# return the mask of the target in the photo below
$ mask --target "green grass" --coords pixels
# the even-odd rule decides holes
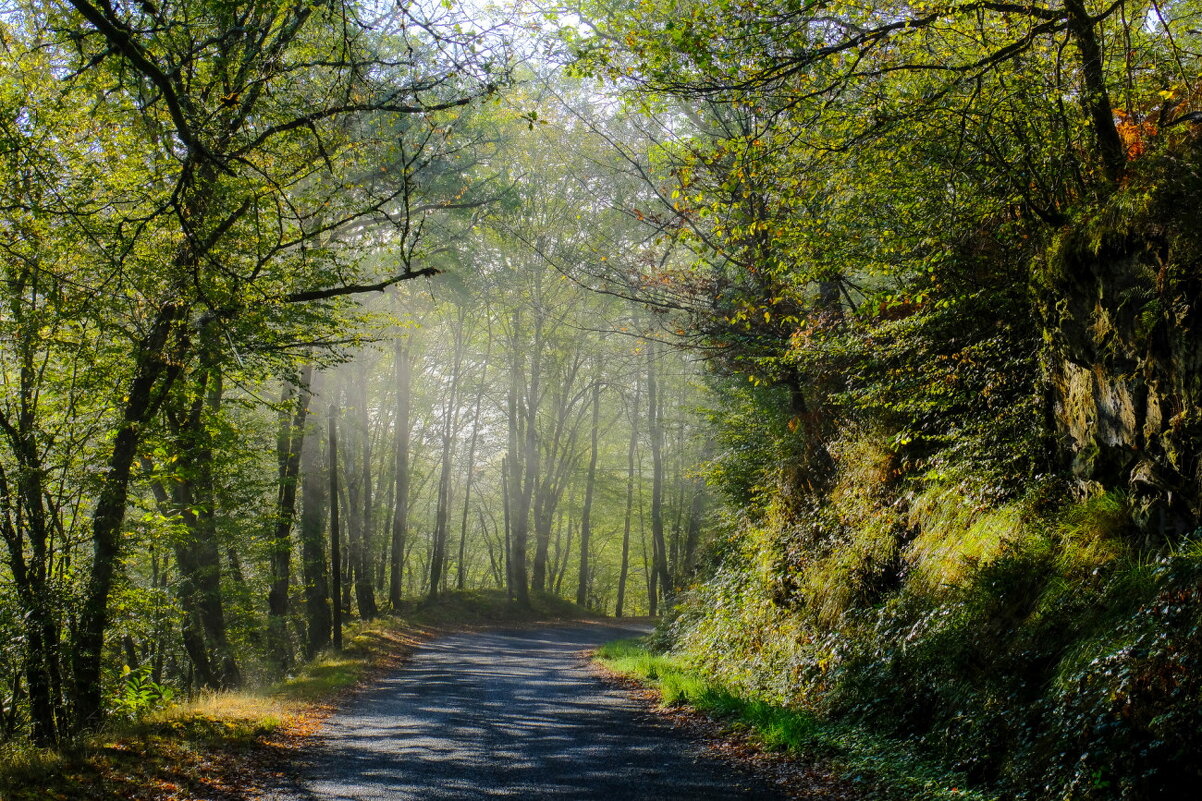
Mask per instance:
[[[822,719],[807,712],[790,709],[743,696],[690,670],[672,655],[655,653],[640,640],[620,640],[601,647],[595,657],[606,668],[659,690],[665,705],[688,705],[735,728],[749,729],[766,748],[788,750],[808,758],[819,758],[829,762],[839,773],[856,783],[865,785],[872,799],[895,801],[990,801],[998,797],[980,790],[966,788],[964,777],[928,764],[907,749],[904,743],[873,735],[859,727]]]
[[[407,653],[434,633],[428,625],[419,625],[406,618],[397,616],[386,616],[375,620],[352,623],[344,627],[343,639],[344,647],[341,652],[328,649],[300,667],[294,674],[265,690],[269,695],[286,700],[307,703],[320,703],[357,684],[376,666],[398,655]]]

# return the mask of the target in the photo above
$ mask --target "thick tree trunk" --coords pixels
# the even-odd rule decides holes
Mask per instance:
[[[556,528],[556,551],[554,577],[554,592],[556,596],[562,597],[562,587],[563,581],[568,571],[571,550],[574,544],[575,526],[575,521],[567,520],[565,512],[561,510]]]
[[[1065,0],[1065,9],[1068,14],[1068,30],[1081,57],[1081,72],[1084,86],[1079,95],[1081,104],[1092,125],[1106,178],[1111,188],[1117,186],[1125,170],[1127,158],[1125,149],[1115,123],[1115,118],[1106,83],[1102,50],[1094,20],[1082,0]]]
[[[25,347],[19,378],[19,408],[16,424],[0,414],[0,425],[17,462],[16,493],[12,492],[7,475],[0,469],[0,530],[7,546],[12,581],[15,586],[25,636],[24,669],[27,684],[33,743],[53,746],[66,726],[61,705],[62,688],[59,649],[59,626],[54,609],[53,594],[50,584],[52,553],[42,467],[34,424],[34,367],[32,350]],[[17,714],[14,697],[12,714],[14,721]]]
[[[108,601],[120,555],[121,535],[132,468],[141,438],[141,427],[156,411],[166,391],[181,369],[183,352],[187,346],[181,329],[188,312],[187,306],[168,302],[160,308],[148,332],[135,351],[135,368],[121,413],[122,421],[115,433],[92,516],[92,569],[87,581],[72,644],[73,664],[73,727],[76,731],[98,726],[102,720],[101,681],[102,654],[109,613]]]
[[[322,481],[323,477],[320,465],[320,428],[314,436],[305,437],[301,443],[302,509],[299,525],[306,617],[306,655],[311,658],[328,645],[331,637],[331,615],[329,583],[327,578],[325,536],[323,523],[325,498]],[[302,384],[309,373],[309,367],[302,374]]]
[[[228,639],[221,582],[220,545],[217,528],[217,507],[213,444],[203,415],[216,416],[219,412],[223,392],[220,369],[213,363],[206,367],[207,377],[196,400],[195,410],[188,420],[190,444],[195,443],[195,489],[188,501],[198,509],[194,519],[200,573],[196,576],[201,590],[200,599],[206,636],[218,662],[218,680],[221,688],[228,689],[242,685],[242,676],[233,649]],[[201,361],[209,361],[213,352],[207,349]],[[178,483],[182,489],[189,490],[188,481]],[[187,445],[179,450],[185,455],[189,449]],[[186,524],[190,516],[184,515]]]
[[[509,600],[515,600],[516,592],[512,559],[512,544],[511,503],[512,497],[510,489],[510,462],[508,457],[503,457],[501,467],[501,477],[503,508],[504,552],[505,585]]]
[[[373,512],[371,439],[370,420],[367,407],[366,368],[359,375],[360,393],[357,411],[359,418],[357,429],[360,442],[361,472],[358,484],[361,490],[361,505],[356,516],[356,524],[352,529],[356,535],[352,540],[352,556],[355,581],[354,585],[356,602],[360,617],[367,620],[378,616],[371,565],[371,548]]]
[[[169,513],[180,517],[188,536],[176,539],[175,550],[181,573],[180,591],[186,598],[184,605],[193,609],[192,625],[198,625],[203,635],[206,658],[195,664],[204,684],[213,688],[227,689],[241,685],[241,672],[228,637],[222,586],[221,547],[218,536],[213,447],[206,418],[219,413],[222,391],[219,368],[213,363],[211,350],[202,357],[194,393],[187,406],[167,415],[169,424],[174,430],[177,474],[161,492],[169,497]],[[185,631],[185,639],[195,636],[195,632]]]
[[[526,388],[524,410],[523,480],[515,513],[514,543],[516,548],[520,548],[521,560],[515,559],[515,568],[520,568],[522,581],[519,601],[529,604],[526,580],[526,554],[532,518],[532,506],[540,474],[540,453],[538,433],[538,410],[541,395],[542,347],[542,319],[536,316],[531,354],[530,378]]]
[[[176,584],[176,595],[184,615],[181,624],[181,637],[185,651],[192,666],[192,675],[202,687],[217,688],[220,682],[211,662],[202,619],[203,613],[199,599],[201,591],[196,579],[200,569],[195,553],[195,541],[177,537],[172,547],[180,570],[180,577]],[[174,499],[162,482],[152,477],[150,485],[161,513],[167,518],[177,514],[178,497]],[[148,459],[143,459],[143,469],[148,476],[153,476],[154,464]]]
[[[289,591],[291,582],[292,528],[296,513],[296,502],[302,450],[304,443],[309,401],[309,383],[311,379],[311,366],[305,365],[300,373],[297,387],[286,381],[282,391],[277,454],[279,482],[274,538],[271,544],[271,573],[272,581],[268,596],[268,630],[269,650],[279,670],[286,671],[293,661],[292,646],[288,639]]]
[[[53,675],[57,659],[57,633],[51,622],[49,609],[50,595],[39,565],[39,556],[35,553],[27,561],[24,546],[24,538],[14,522],[14,512],[7,477],[0,467],[0,507],[3,511],[0,525],[9,553],[9,562],[18,600],[24,614],[25,648],[23,669],[28,689],[29,711],[32,725],[31,738],[36,745],[50,746],[57,742],[62,721],[55,700]],[[17,716],[17,698],[14,690],[11,721],[15,723]]]
[[[429,581],[429,598],[434,600],[438,596],[445,570],[445,558],[449,519],[451,472],[451,436],[449,432],[444,434],[438,488],[435,523],[432,541]]]
[[[552,480],[550,476],[545,476],[537,485],[534,492],[533,513],[533,524],[535,544],[535,552],[531,572],[531,589],[536,592],[544,592],[547,588],[547,568],[550,540],[553,523],[552,513],[553,505],[550,494],[553,490],[550,485]]]

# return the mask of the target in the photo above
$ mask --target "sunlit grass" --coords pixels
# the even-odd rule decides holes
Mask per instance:
[[[297,668],[293,675],[276,684],[237,691],[204,693],[149,711],[134,721],[113,719],[102,732],[83,737],[58,749],[38,749],[18,740],[0,746],[0,799],[8,801],[45,801],[49,799],[132,799],[208,797],[214,783],[220,784],[221,765],[231,760],[243,760],[270,735],[302,732],[317,725],[316,706],[359,683],[374,670],[429,636],[430,631],[395,617],[348,625],[344,634],[345,649],[339,653],[328,651]],[[230,773],[245,774],[244,766]]]
[[[621,640],[604,645],[596,653],[597,660],[611,670],[659,690],[664,705],[689,705],[735,728],[750,729],[765,748],[789,750],[806,757],[829,760],[847,779],[864,785],[871,798],[892,801],[989,801],[995,796],[965,788],[963,777],[927,764],[906,749],[905,744],[879,737],[854,726],[827,721],[809,713],[745,697],[688,669],[673,655],[653,653],[640,640]]]
[[[284,680],[278,688],[279,695],[301,701],[316,702],[333,693],[355,684],[361,677],[365,668],[364,659],[327,654],[309,664],[295,676]]]
[[[218,692],[199,696],[190,702],[172,705],[154,712],[137,722],[115,730],[118,739],[123,735],[139,736],[149,733],[161,736],[176,736],[188,741],[214,743],[246,742],[254,738],[277,730],[287,725],[304,711],[302,705],[260,692]]]

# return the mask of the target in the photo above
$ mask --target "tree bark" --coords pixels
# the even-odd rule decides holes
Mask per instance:
[[[181,327],[189,309],[183,304],[169,302],[160,307],[148,332],[136,347],[134,372],[121,413],[122,421],[116,430],[92,516],[92,571],[87,581],[73,642],[73,729],[77,731],[98,726],[102,722],[101,683],[102,654],[109,615],[108,601],[120,555],[121,537],[132,467],[141,439],[142,425],[157,411],[166,391],[180,372],[186,341]]]
[[[486,384],[487,371],[491,355],[492,342],[490,330],[474,406],[472,432],[469,442],[467,457],[465,485],[458,552],[456,586],[460,591],[466,588],[466,547],[469,513],[480,421],[480,412]]]
[[[324,497],[320,464],[320,428],[315,436],[305,437],[300,447],[302,483],[302,510],[299,525],[307,629],[306,656],[311,659],[331,642],[331,611],[324,536]],[[311,368],[306,367],[302,374],[302,386],[311,382]],[[306,388],[310,403],[312,395]]]
[[[358,418],[356,431],[359,442],[360,470],[359,481],[354,483],[359,491],[358,504],[352,496],[354,511],[351,529],[351,556],[356,604],[361,619],[368,620],[378,616],[371,566],[371,541],[373,500],[371,466],[371,435],[367,396],[367,377],[366,364],[361,362],[357,385],[356,414]]]
[[[451,473],[458,419],[458,399],[464,336],[464,311],[460,309],[454,337],[455,341],[452,371],[444,410],[441,443],[441,454],[435,525],[432,546],[429,579],[429,599],[437,598],[443,581],[446,568],[446,554],[449,537],[451,495]]]
[[[291,581],[292,528],[295,517],[301,458],[309,403],[309,383],[311,379],[311,366],[305,365],[298,376],[296,388],[287,380],[282,391],[278,455],[279,482],[276,525],[271,550],[271,568],[272,582],[268,596],[269,619],[268,624],[269,649],[278,669],[286,671],[293,661],[292,646],[288,639],[289,590]]]
[[[341,594],[342,588],[340,526],[339,513],[339,489],[337,419],[338,410],[336,405],[331,405],[328,414],[328,450],[329,472],[331,577],[332,617],[332,636],[334,650],[342,651],[342,613]]]
[[[533,419],[527,408],[532,402],[522,397],[520,384],[522,358],[519,352],[520,312],[515,310],[510,355],[511,360],[510,383],[508,397],[509,427],[509,494],[510,585],[514,599],[524,607],[530,604],[527,576],[527,552],[529,525],[530,495],[533,489],[533,474],[537,472],[537,442]],[[532,352],[532,371],[537,370],[537,347]],[[526,388],[526,394],[531,395],[537,390],[533,379]]]
[[[39,452],[38,433],[35,428],[37,399],[33,327],[22,319],[25,337],[17,339],[21,364],[18,373],[18,407],[15,423],[0,413],[0,424],[17,466],[16,493],[12,494],[8,478],[0,466],[0,531],[6,544],[25,636],[24,671],[27,683],[33,743],[46,746],[54,745],[67,727],[63,709],[60,646],[60,624],[56,613],[51,583],[53,552],[49,519],[52,513],[44,484],[45,469]],[[11,721],[17,718],[15,691]],[[19,318],[24,311],[18,306],[11,312]]]
[[[652,463],[651,527],[653,550],[653,560],[652,569],[660,592],[666,597],[671,589],[664,535],[663,496],[664,471],[662,410],[655,363],[656,349],[653,343],[647,342],[648,423]]]
[[[406,540],[408,532],[409,472],[411,426],[410,419],[411,373],[411,345],[407,338],[396,342],[394,349],[394,364],[396,376],[395,469],[395,485],[389,561],[390,565],[389,596],[390,607],[395,611],[399,608],[402,600]]]
[[[1065,9],[1068,15],[1068,30],[1080,54],[1084,86],[1080,96],[1080,102],[1093,128],[1107,181],[1112,188],[1117,187],[1126,167],[1126,151],[1116,126],[1113,109],[1106,84],[1104,62],[1095,24],[1082,0],[1065,0]]]
[[[619,578],[615,611],[615,617],[623,617],[624,606],[629,567],[629,556],[634,494],[636,453],[638,437],[638,423],[641,398],[641,383],[636,375],[635,395],[630,408],[631,416],[631,432],[628,447],[628,468],[626,488],[626,498]]]
[[[592,412],[590,438],[590,457],[587,472],[584,498],[581,519],[580,544],[580,557],[576,603],[581,606],[587,606],[590,578],[589,552],[591,535],[591,515],[598,455],[598,444],[601,382],[599,374],[594,381],[592,395]]]

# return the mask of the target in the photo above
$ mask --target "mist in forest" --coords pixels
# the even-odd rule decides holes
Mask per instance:
[[[331,427],[337,431],[340,507],[344,530],[343,608],[370,616],[381,604],[453,590],[499,588],[521,602],[532,592],[575,598],[580,605],[606,614],[655,614],[660,600],[691,570],[710,503],[695,466],[706,458],[707,442],[699,420],[701,376],[692,360],[658,342],[659,332],[643,332],[637,306],[583,289],[545,265],[529,264],[492,285],[464,286],[454,293],[408,286],[374,302],[370,314],[391,320],[386,337],[345,353],[337,363],[315,371],[290,391],[306,400],[309,416],[302,451],[301,531],[325,532],[330,505]]]
[[[658,616],[658,631],[635,660],[676,668],[712,702],[784,716],[765,739],[834,744],[857,774],[901,777],[894,798],[927,797],[906,752],[949,769],[946,798],[971,784],[1017,798],[1145,801],[1188,794],[1199,782],[1202,681],[1202,358],[1202,225],[1202,9],[1197,0],[1017,3],[586,2],[571,10],[467,3],[7,1],[0,9],[0,711],[0,793],[23,758],[226,691],[280,685],[352,658],[366,625],[399,626],[462,602],[531,619],[551,607],[570,615]]]

